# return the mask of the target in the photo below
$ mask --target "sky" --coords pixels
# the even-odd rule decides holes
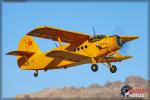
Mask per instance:
[[[109,81],[113,82],[118,80],[123,81],[129,76],[133,75],[135,76],[139,76],[145,79],[148,79],[148,44],[148,14],[147,8],[148,4],[145,2],[96,2],[34,2],[30,2],[26,3],[3,3],[2,6],[2,69],[2,97],[14,97],[18,94],[29,93],[33,92],[40,91],[46,88],[61,88],[67,86],[86,87],[94,83],[100,84],[102,85]],[[131,55],[135,57],[129,60],[123,61],[120,63],[111,63],[116,65],[118,69],[116,73],[112,74],[103,64],[99,64],[99,70],[95,73],[91,71],[91,64],[80,65],[76,67],[66,69],[52,70],[46,72],[42,71],[39,71],[39,75],[37,79],[33,75],[34,71],[23,70],[19,69],[16,61],[16,57],[6,55],[7,52],[17,49],[18,43],[21,37],[22,37],[30,31],[35,28],[42,25],[45,25],[63,29],[86,33],[87,34],[93,35],[92,27],[94,26],[97,34],[116,35],[136,35],[140,37],[140,38],[134,41],[127,43],[124,48],[121,52],[126,55]],[[43,52],[56,47],[55,44],[57,42],[50,40],[34,38]]]

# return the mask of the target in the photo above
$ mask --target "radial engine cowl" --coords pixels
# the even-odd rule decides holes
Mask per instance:
[[[123,42],[118,35],[117,37],[116,35],[116,43],[120,49],[123,45]]]

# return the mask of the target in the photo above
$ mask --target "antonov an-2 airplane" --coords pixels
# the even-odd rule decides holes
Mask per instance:
[[[112,62],[119,62],[133,57],[131,56],[124,56],[118,53],[118,50],[122,48],[125,43],[133,40],[138,38],[138,36],[121,36],[115,35],[111,36],[101,35],[97,35],[91,36],[87,34],[60,29],[55,28],[46,26],[42,26],[35,29],[28,33],[21,39],[19,43],[18,48],[16,51],[12,51],[6,54],[9,55],[17,56],[17,60],[19,68],[26,70],[35,70],[34,76],[37,77],[38,75],[38,70],[44,70],[46,71],[51,69],[55,69],[72,67],[83,64],[87,64],[92,63],[91,70],[94,72],[98,71],[98,67],[97,63],[102,63],[106,65],[109,69],[111,73],[115,73],[117,71],[117,67],[115,65],[111,65]],[[31,36],[48,39],[49,39],[60,42],[58,47],[53,49],[46,52],[42,52],[39,48],[38,46]],[[62,42],[64,42],[67,44],[62,44]]]

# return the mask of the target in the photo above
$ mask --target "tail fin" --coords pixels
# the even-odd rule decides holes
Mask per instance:
[[[32,37],[30,36],[25,35],[20,41],[18,46],[18,50],[9,52],[9,53],[6,54],[8,55],[17,56],[17,58],[18,66],[22,69],[27,69],[28,67],[26,66],[29,66],[33,63],[31,63],[27,60],[30,59],[32,56],[33,55],[38,52],[42,52],[41,51],[36,43]]]
[[[22,51],[31,52],[41,52],[40,48],[38,46],[32,37],[30,36],[25,35],[20,41],[18,47],[18,51]]]
[[[9,52],[8,51],[7,55],[20,56],[27,56],[32,55],[37,52],[41,52],[41,51],[36,43],[32,37],[30,36],[25,35],[20,41],[18,46],[18,50]]]

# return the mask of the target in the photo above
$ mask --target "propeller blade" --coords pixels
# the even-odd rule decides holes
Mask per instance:
[[[124,43],[127,42],[134,40],[140,37],[136,36],[120,36],[121,39]]]

